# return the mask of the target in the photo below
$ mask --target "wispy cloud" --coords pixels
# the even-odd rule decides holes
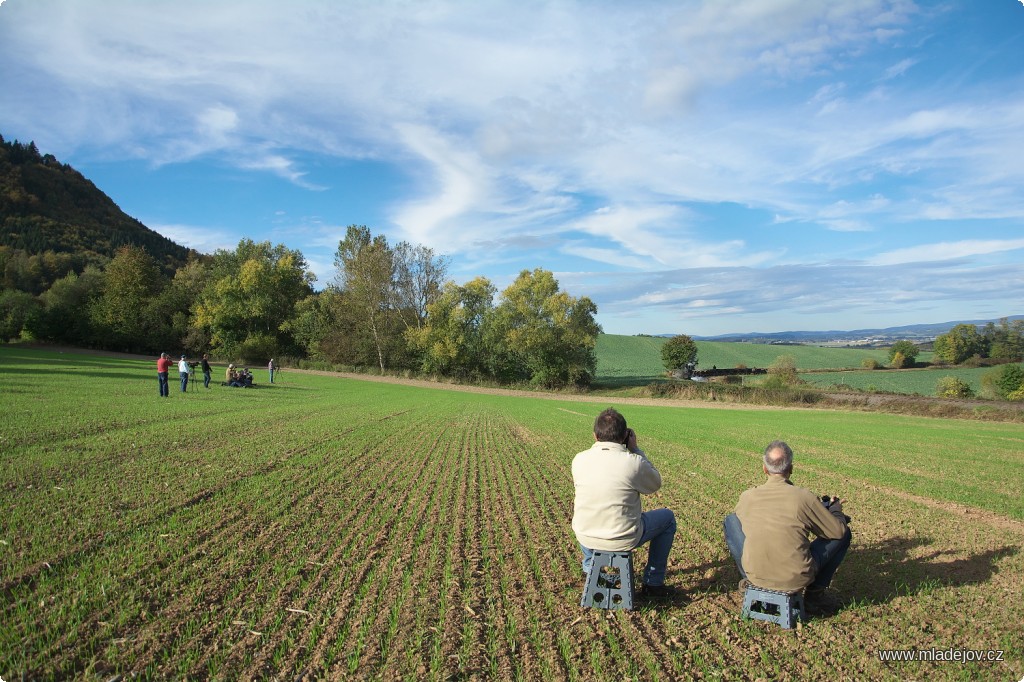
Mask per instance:
[[[881,253],[871,259],[872,264],[879,265],[890,265],[925,262],[942,261],[966,258],[974,256],[1009,252],[1024,249],[1024,238],[1013,240],[968,240],[930,244],[920,244],[913,247],[895,250]]]

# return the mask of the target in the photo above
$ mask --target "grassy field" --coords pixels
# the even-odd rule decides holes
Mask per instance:
[[[982,388],[982,378],[985,373],[992,371],[991,367],[971,368],[955,368],[936,368],[893,371],[889,370],[871,370],[844,372],[803,373],[799,376],[805,382],[826,388],[843,384],[861,390],[865,390],[934,396],[937,384],[942,377],[953,376],[965,381],[978,395]]]
[[[697,341],[699,369],[734,367],[741,366],[767,368],[781,355],[791,355],[795,360],[799,370],[860,368],[864,359],[872,359],[883,365],[887,362],[888,351],[877,349],[828,348],[813,346],[785,346],[764,344]],[[628,377],[650,378],[664,376],[665,369],[659,352],[666,338],[601,334],[598,338],[596,348],[597,360],[597,378],[601,380]],[[918,357],[922,361],[928,361],[930,352]]]
[[[735,367],[739,366],[768,368],[781,354],[794,357],[802,380],[812,385],[827,388],[844,385],[860,390],[935,396],[937,382],[944,376],[955,376],[967,382],[978,395],[982,389],[981,377],[992,368],[924,368],[893,372],[883,368],[888,360],[888,351],[881,349],[826,348],[814,346],[787,346],[745,343],[698,342],[699,369]],[[600,335],[596,345],[598,360],[595,387],[634,386],[643,385],[665,377],[665,371],[660,356],[660,348],[666,339],[653,337],[636,337],[617,335]],[[877,361],[883,370],[861,370],[862,362],[867,359]],[[932,360],[931,352],[922,352],[917,361],[924,363]],[[746,377],[743,384],[756,385],[763,380],[758,377]],[[820,371],[829,369],[844,370],[832,372]]]
[[[707,409],[618,404],[666,481],[650,505],[674,508],[679,521],[668,581],[685,592],[670,602],[623,613],[581,609],[578,553],[569,526],[572,510],[571,458],[589,445],[592,418],[607,402],[499,395],[282,372],[279,384],[251,389],[200,389],[158,398],[153,363],[0,347],[0,573],[4,598],[0,629],[0,675],[5,679],[108,679],[117,675],[167,679],[512,679],[535,680],[712,679],[1020,679],[1024,672],[1022,581],[1024,577],[1024,426],[813,410]],[[853,520],[854,544],[834,583],[842,608],[835,616],[812,620],[795,633],[739,617],[738,575],[721,538],[720,523],[744,488],[761,483],[759,450],[780,436],[798,453],[794,481],[813,490],[843,496]],[[881,649],[1001,650],[1002,661],[882,663]]]

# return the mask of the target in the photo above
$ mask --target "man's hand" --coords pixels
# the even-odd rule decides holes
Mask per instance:
[[[638,448],[637,442],[636,435],[635,431],[627,428],[627,434],[626,439],[624,444],[630,452],[635,452]]]
[[[842,515],[842,504],[843,500],[834,496],[828,508],[830,512],[838,512]]]

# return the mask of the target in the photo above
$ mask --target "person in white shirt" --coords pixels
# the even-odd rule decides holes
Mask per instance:
[[[182,355],[178,365],[179,376],[181,381],[181,392],[186,392],[189,378],[190,368],[185,355]]]
[[[641,496],[656,493],[662,486],[661,475],[637,444],[635,432],[627,427],[625,418],[611,407],[598,414],[594,424],[595,445],[576,455],[571,467],[575,490],[574,512],[572,526],[583,555],[583,572],[590,574],[594,550],[615,551],[630,551],[650,541],[648,562],[642,574],[642,594],[653,597],[670,596],[671,590],[665,584],[667,564],[676,529],[675,513],[665,507],[642,513]]]

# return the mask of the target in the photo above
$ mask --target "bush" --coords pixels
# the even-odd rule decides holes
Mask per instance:
[[[1019,390],[1024,384],[1024,368],[1018,364],[1006,364],[985,373],[982,378],[982,386],[986,394],[999,399],[1009,399],[1009,396]]]
[[[894,369],[901,369],[910,366],[912,362],[900,352],[894,352],[890,358],[890,367]]]
[[[864,358],[861,363],[862,368],[870,370],[876,370],[880,368],[880,363],[876,359],[872,358]]]
[[[788,386],[800,383],[797,373],[795,357],[789,355],[778,356],[768,369],[769,379],[763,384],[766,386]]]
[[[969,384],[957,377],[951,376],[944,376],[937,382],[936,393],[937,397],[952,398],[967,398],[972,397],[974,393]]]

